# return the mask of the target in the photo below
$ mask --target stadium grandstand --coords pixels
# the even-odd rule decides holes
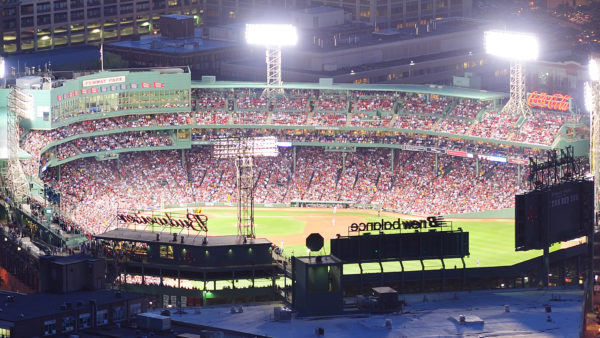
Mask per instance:
[[[264,97],[266,83],[217,81],[212,75],[193,82],[188,67],[115,70],[81,74],[37,74],[18,79],[14,85],[0,89],[0,166],[3,180],[0,189],[0,242],[0,263],[34,291],[44,284],[39,261],[46,255],[87,254],[106,261],[105,277],[107,286],[148,295],[155,306],[173,307],[281,300],[301,309],[299,290],[301,266],[310,271],[312,264],[329,264],[323,281],[341,283],[329,290],[333,301],[312,297],[330,305],[327,314],[340,313],[343,295],[357,295],[370,287],[388,285],[407,293],[414,292],[526,287],[582,285],[586,244],[576,240],[563,247],[557,242],[546,255],[549,271],[540,267],[541,250],[515,251],[515,195],[530,188],[530,159],[544,158],[550,149],[575,149],[574,156],[585,164],[589,151],[589,116],[581,115],[573,99],[564,98],[561,104],[546,104],[553,96],[538,92],[530,115],[513,116],[501,112],[509,94],[440,85],[339,84],[323,78],[319,83],[284,83],[282,95]],[[277,156],[253,157],[250,204],[257,207],[257,231],[249,236],[240,232],[241,161],[217,153],[221,140],[275,138]],[[334,241],[376,238],[399,238],[406,234],[419,236],[418,256],[385,256],[378,248],[362,252],[366,258],[336,258]],[[400,226],[400,216],[422,225],[426,216],[440,228],[398,228],[396,233],[375,231],[350,236],[351,223],[392,220]],[[321,246],[311,250],[321,256],[321,261],[295,255],[306,252],[310,235],[321,233]],[[431,253],[437,235],[450,237],[452,252]]]
[[[63,80],[54,79],[50,89],[22,89],[32,97],[32,118],[23,120],[18,131],[20,146],[28,155],[20,162],[32,187],[50,186],[61,194],[60,217],[63,231],[96,234],[108,230],[117,208],[133,210],[157,209],[165,206],[232,205],[235,192],[235,171],[232,164],[210,155],[214,139],[232,136],[275,136],[280,150],[278,157],[257,159],[255,200],[260,205],[288,206],[299,200],[315,205],[335,206],[338,201],[351,202],[353,207],[390,210],[417,215],[465,213],[514,207],[514,194],[526,187],[528,159],[544,150],[587,141],[587,121],[573,109],[562,111],[540,110],[529,116],[503,116],[500,112],[506,94],[451,87],[414,85],[284,84],[285,96],[268,99],[261,96],[265,84],[241,82],[219,82],[208,76],[201,81],[191,81],[190,73],[184,69],[110,71]],[[32,203],[45,204],[43,194],[31,194]],[[579,155],[587,154],[587,148],[579,151]]]

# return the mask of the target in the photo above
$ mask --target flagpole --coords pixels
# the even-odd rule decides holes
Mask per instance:
[[[103,41],[101,41],[100,52],[101,69],[102,73],[104,71],[103,60]],[[101,35],[101,40],[103,40],[102,36]]]

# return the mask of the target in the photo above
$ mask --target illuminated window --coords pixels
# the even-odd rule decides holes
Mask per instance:
[[[108,310],[106,309],[102,310],[97,311],[96,318],[96,325],[99,326],[108,324]]]
[[[87,328],[90,327],[90,317],[91,317],[90,313],[84,313],[79,315],[79,329]]]
[[[121,321],[125,319],[125,308],[122,306],[120,306],[113,309],[113,322],[117,322]]]
[[[63,317],[62,320],[62,331],[63,333],[70,332],[74,331],[75,327],[75,317],[73,316],[69,316],[67,317]]]
[[[161,245],[160,248],[160,258],[173,259],[173,247],[169,245]]]
[[[133,303],[135,304],[130,304],[129,311],[130,317],[135,317],[136,314],[141,313],[142,309],[141,308],[141,303]]]
[[[9,338],[10,336],[10,329],[0,328],[0,337]]]
[[[45,336],[54,335],[56,334],[56,320],[49,320],[44,322],[44,334]]]

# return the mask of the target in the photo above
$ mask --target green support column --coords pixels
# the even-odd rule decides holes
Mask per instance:
[[[344,152],[342,154],[342,172],[345,171],[345,159],[347,154],[348,153]]]
[[[60,181],[61,173],[61,167],[62,166],[58,165],[57,172],[57,180]]]
[[[185,157],[185,149],[181,149],[181,164],[184,169],[185,167],[186,162]]]
[[[479,167],[479,160],[477,154],[474,155],[476,161],[475,172],[476,170],[475,175],[477,178],[480,174],[478,173],[480,172]]]
[[[436,177],[437,175],[438,177],[439,173],[438,166],[439,168],[438,159],[438,155],[439,154],[435,153],[435,166],[434,171]]]
[[[517,180],[518,178],[518,183],[521,184],[521,164],[518,164],[517,167],[518,171],[518,175]]]
[[[391,162],[390,171],[392,174],[394,170],[395,152],[393,148],[391,150],[390,148],[391,155],[390,153],[391,157]]]

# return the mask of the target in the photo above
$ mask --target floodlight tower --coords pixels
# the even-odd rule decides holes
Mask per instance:
[[[269,98],[284,94],[281,78],[281,47],[286,46],[295,45],[297,41],[297,34],[294,26],[286,24],[247,24],[245,34],[247,43],[257,45],[266,46],[267,81],[267,85],[261,96]]]
[[[25,175],[19,159],[19,118],[31,118],[33,111],[33,100],[31,95],[18,87],[14,87],[11,91],[8,98],[7,122],[8,150],[8,161],[5,182],[12,195],[13,201],[17,203],[23,203],[29,194],[29,183]]]
[[[524,61],[537,59],[539,49],[537,37],[532,34],[504,31],[493,30],[484,32],[484,44],[486,49],[486,53],[510,60],[510,95],[509,100],[503,108],[501,112],[513,115],[527,115],[532,112],[526,102],[526,95],[525,76],[523,64]]]
[[[591,257],[590,270],[587,275],[588,294],[595,294],[594,290],[597,284],[593,276],[600,274],[600,252],[597,248],[599,247],[600,241],[599,235],[600,229],[597,216],[600,211],[599,201],[600,195],[600,119],[599,113],[600,107],[600,71],[597,58],[592,57],[588,65],[589,77],[589,81],[585,83],[584,88],[585,107],[590,115],[590,152],[589,157],[591,174],[593,175],[594,183],[594,225],[593,229],[588,237],[588,250],[591,251]],[[598,307],[597,297],[593,296],[589,302],[586,302],[586,313],[592,313],[592,308]]]
[[[236,170],[237,211],[238,235],[247,238],[255,238],[254,213],[254,187],[253,164],[253,157],[274,157],[278,154],[276,137],[240,137],[219,139],[214,142],[213,154],[216,158],[223,159],[234,159]]]
[[[586,109],[590,114],[590,161],[591,173],[594,178],[594,203],[596,214],[600,211],[600,207],[597,200],[600,198],[600,118],[599,114],[600,104],[600,71],[597,59],[592,58],[589,63],[588,68],[590,81],[586,82],[584,87],[585,105]],[[598,224],[596,224],[595,230],[598,231]]]

